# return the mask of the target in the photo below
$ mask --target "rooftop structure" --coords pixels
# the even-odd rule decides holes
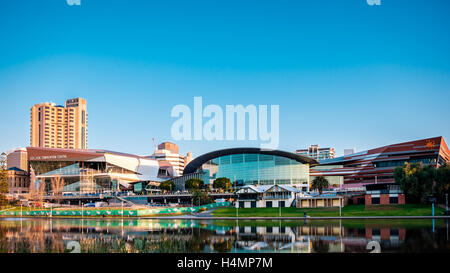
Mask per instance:
[[[317,160],[321,160],[333,158],[335,157],[335,152],[334,148],[320,148],[319,145],[312,145],[307,149],[301,149],[296,151],[297,154],[310,157]]]

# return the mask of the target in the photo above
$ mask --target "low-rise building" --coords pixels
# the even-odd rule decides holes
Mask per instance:
[[[405,195],[401,190],[398,184],[391,183],[389,184],[376,184],[366,185],[365,201],[365,205],[379,205],[400,204],[405,204]]]
[[[20,194],[25,194],[29,192],[30,178],[29,174],[27,171],[20,169],[16,167],[13,167],[8,169],[8,188],[9,194],[13,195],[15,197]]]
[[[304,193],[297,196],[296,205],[297,208],[304,208],[327,207],[343,207],[344,205],[344,198],[341,196],[334,193],[328,193],[318,194],[310,193],[304,194]]]
[[[296,197],[301,191],[291,186],[285,185],[268,185],[260,186],[248,185],[243,187],[236,192],[237,196],[236,207],[241,208],[259,208],[282,207],[291,207],[296,199]]]

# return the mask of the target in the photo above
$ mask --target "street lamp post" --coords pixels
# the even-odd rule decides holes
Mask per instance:
[[[239,206],[239,204],[236,198],[236,218],[240,217],[239,216],[238,212]],[[237,192],[237,186],[236,175],[234,175],[235,191],[235,196]]]
[[[446,195],[446,214],[450,213],[449,212],[448,203],[448,193],[444,194]]]

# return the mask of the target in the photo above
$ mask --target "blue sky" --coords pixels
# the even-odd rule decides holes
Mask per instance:
[[[448,141],[450,137],[449,119],[450,115],[450,0],[382,0],[381,6],[368,6],[365,0],[315,0],[271,1],[257,0],[197,1],[81,0],[81,6],[68,6],[65,0],[32,1],[24,0],[5,0],[0,2],[0,114],[2,118],[1,151],[29,145],[29,109],[33,104],[49,101],[62,105],[66,98],[82,97],[88,100],[89,124],[89,148],[102,148],[139,154],[150,154],[153,150],[152,137],[159,142],[171,140],[170,129],[175,119],[170,117],[171,108],[179,103],[193,106],[193,96],[203,96],[203,104],[244,104],[280,104],[280,149],[291,151],[314,144],[335,147],[338,154],[342,154],[344,148],[354,148],[358,151],[398,142],[443,135]],[[180,141],[181,152],[191,151],[196,155],[216,149],[238,146],[259,146],[259,142],[243,141]]]

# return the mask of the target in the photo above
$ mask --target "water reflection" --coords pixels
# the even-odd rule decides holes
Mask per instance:
[[[368,253],[367,244],[372,241],[380,242],[381,252],[450,252],[450,242],[448,238],[448,220],[436,220],[433,227],[432,220],[377,220],[293,221],[216,221],[133,219],[129,220],[111,219],[106,220],[88,219],[23,219],[0,219],[0,252],[19,253],[56,253],[71,252],[72,248],[68,247],[70,242],[78,242],[82,253],[161,253],[218,252],[222,253],[235,252],[280,252],[313,253],[345,252],[354,253],[359,252]]]

